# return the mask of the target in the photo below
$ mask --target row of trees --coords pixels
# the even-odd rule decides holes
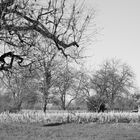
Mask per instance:
[[[86,108],[93,111],[97,111],[101,103],[106,103],[109,109],[129,110],[136,109],[139,103],[139,92],[136,90],[134,78],[134,74],[129,66],[119,61],[114,59],[105,61],[98,70],[89,74],[83,71],[73,68],[68,61],[64,61],[64,59],[62,64],[62,60],[53,60],[52,63],[53,64],[50,68],[50,75],[46,77],[46,73],[42,70],[40,65],[39,69],[34,69],[33,73],[29,73],[27,69],[21,69],[11,74],[7,73],[3,73],[1,80],[2,86],[5,86],[7,90],[5,92],[3,98],[5,98],[8,104],[6,107],[12,106],[16,106],[21,105],[18,107],[28,108],[33,109],[34,107],[39,109],[43,108],[45,113],[48,105],[48,104],[64,110],[72,108],[77,109],[83,108],[86,109]],[[49,77],[49,83],[45,83],[48,82]]]
[[[24,108],[33,108],[36,104],[40,103],[41,104],[37,107],[43,108],[41,107],[43,106],[44,113],[46,111],[47,107],[47,105],[51,103],[52,104],[57,106],[62,109],[68,109],[73,102],[79,97],[84,94],[81,92],[84,88],[85,81],[84,80],[84,76],[85,74],[69,66],[67,62],[66,64],[56,61],[58,62],[54,64],[55,68],[51,67],[50,76],[48,76],[46,81],[46,73],[41,72],[37,69],[35,69],[33,73],[29,75],[28,71],[25,68],[15,73],[10,74],[5,73],[4,72],[2,77],[1,78],[1,84],[7,89],[3,95],[9,97],[6,99],[11,99],[10,103],[8,100],[8,103],[17,105],[20,104],[20,107],[24,105]],[[48,77],[49,77],[49,81],[48,82]]]

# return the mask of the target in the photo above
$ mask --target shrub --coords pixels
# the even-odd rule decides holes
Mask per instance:
[[[93,95],[95,96],[88,97],[87,100],[87,105],[88,111],[98,112],[96,111],[98,111],[101,104],[102,103],[104,102],[104,99],[103,99],[97,95]]]

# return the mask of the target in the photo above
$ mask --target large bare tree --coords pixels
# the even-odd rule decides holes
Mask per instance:
[[[5,53],[1,55],[0,60],[1,63],[0,70],[4,70],[7,71],[12,68],[15,60],[17,61],[19,66],[26,66],[30,64],[34,63],[31,57],[28,57],[28,53],[33,50],[34,46],[38,46],[38,42],[43,39],[44,40],[50,42],[53,47],[61,51],[64,56],[69,56],[69,51],[74,46],[79,47],[79,42],[91,18],[91,14],[87,14],[82,13],[83,6],[79,4],[74,1],[74,2],[66,0],[47,0],[42,4],[41,1],[33,0],[1,0],[0,7],[0,42],[2,47],[10,49],[10,52],[2,52]],[[11,59],[7,63],[6,59],[7,57]],[[50,46],[50,43],[47,44],[46,47]]]
[[[92,12],[89,13],[83,12],[83,3],[81,2],[79,3],[75,1],[61,0],[47,0],[43,1],[35,0],[1,0],[0,5],[0,38],[1,48],[3,48],[3,53],[0,57],[0,71],[9,72],[10,71],[11,76],[15,72],[12,68],[16,68],[17,70],[21,67],[26,67],[28,71],[32,73],[36,71],[42,80],[41,83],[43,86],[42,90],[44,97],[44,103],[43,107],[46,112],[46,106],[48,102],[50,92],[49,92],[51,85],[54,62],[55,59],[59,59],[58,55],[58,51],[66,57],[71,56],[69,57],[76,58],[78,55],[79,43],[82,36],[87,27],[89,22],[92,17]]]
[[[113,60],[109,60],[105,61],[99,70],[97,70],[91,79],[91,86],[96,92],[100,97],[101,98],[109,103],[111,108],[115,107],[114,106],[114,102],[117,97],[125,96],[126,95],[130,93],[134,87],[134,74],[131,69],[127,64],[123,63],[122,64],[119,60],[111,59]]]

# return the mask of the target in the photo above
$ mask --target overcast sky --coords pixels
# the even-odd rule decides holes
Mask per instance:
[[[89,66],[96,67],[96,65],[101,64],[105,59],[114,57],[118,59],[121,59],[132,67],[135,74],[136,74],[136,78],[138,86],[140,87],[140,0],[87,0],[89,5],[94,7],[97,9],[96,18],[96,22],[98,27],[103,28],[102,30],[99,30],[98,37],[98,41],[93,43],[90,47],[91,50],[88,53],[93,56],[92,57],[88,59],[87,65]],[[91,48],[92,45],[92,50]]]

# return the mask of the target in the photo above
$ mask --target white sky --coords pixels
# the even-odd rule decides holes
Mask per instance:
[[[93,68],[102,63],[105,59],[109,58],[113,58],[122,59],[123,62],[125,62],[132,67],[133,70],[136,75],[137,84],[140,88],[140,0],[86,0],[89,4],[97,9],[96,20],[95,19],[96,22],[98,27],[104,28],[105,29],[99,31],[98,36],[98,41],[93,43],[90,47],[90,51],[88,51],[89,55],[92,55],[92,57],[88,59],[87,63],[88,67],[92,67]]]

